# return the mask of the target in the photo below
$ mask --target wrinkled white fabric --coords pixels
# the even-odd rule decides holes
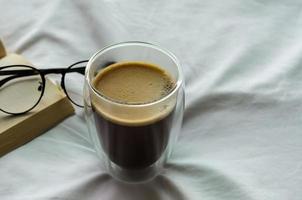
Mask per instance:
[[[298,0],[254,0],[246,1],[234,0],[220,1],[216,0],[164,1],[132,0],[128,1],[109,0],[64,0],[42,1],[0,0],[0,37],[10,51],[23,54],[39,68],[48,67],[65,66],[79,60],[86,59],[106,45],[127,40],[140,40],[155,43],[175,53],[182,63],[186,82],[186,107],[183,128],[178,142],[164,174],[149,183],[141,185],[126,185],[115,181],[103,172],[90,142],[82,111],[78,110],[77,115],[70,117],[35,140],[0,158],[0,200],[38,200],[42,199],[87,200],[142,200],[168,199],[187,200],[302,200],[302,76],[301,68],[302,60],[302,2]]]

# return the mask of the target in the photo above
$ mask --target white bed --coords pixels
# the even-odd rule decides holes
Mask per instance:
[[[106,45],[127,40],[140,40],[154,43],[166,48],[175,53],[182,63],[186,82],[186,108],[183,129],[171,159],[163,175],[148,184],[138,185],[126,185],[115,181],[103,172],[90,142],[82,111],[78,110],[76,115],[69,118],[33,141],[0,158],[0,200],[42,200],[47,199],[84,200],[142,200],[170,199],[186,200],[302,200],[302,194],[302,43],[302,2],[298,0],[283,1],[279,0],[254,0],[246,1],[234,0],[220,1],[216,0],[166,1],[130,0],[132,1],[104,0],[83,1],[79,0],[28,1],[14,0],[8,1],[0,0],[0,36],[10,51],[23,54],[39,68],[65,66],[79,60],[88,59],[92,54]],[[60,78],[52,75],[55,80]]]

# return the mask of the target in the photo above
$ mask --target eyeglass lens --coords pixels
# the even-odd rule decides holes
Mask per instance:
[[[38,71],[29,67],[17,66],[12,67],[8,67],[0,70],[0,81],[2,84],[0,87],[0,107],[3,111],[11,113],[16,114],[28,111],[32,108],[38,103],[43,92],[43,81],[41,76]],[[29,72],[21,75],[13,72],[17,70],[22,70]],[[8,76],[5,72],[9,72]]]
[[[84,82],[85,78],[84,79],[84,74],[79,73],[79,70],[74,70],[72,69],[83,68],[84,65],[83,64],[79,64],[69,68],[69,72],[65,74],[64,80],[65,90],[70,100],[75,104],[82,107],[84,106],[83,93]]]

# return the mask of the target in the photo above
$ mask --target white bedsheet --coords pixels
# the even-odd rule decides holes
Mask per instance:
[[[138,185],[126,185],[115,181],[102,171],[89,139],[82,111],[78,110],[76,115],[69,118],[33,141],[0,158],[0,200],[38,200],[42,199],[83,200],[155,200],[159,199],[172,200],[301,200],[302,196],[302,41],[302,2],[298,0],[253,0],[247,1],[233,0],[221,1],[217,0],[165,1],[131,0],[127,1],[110,0],[64,0],[42,1],[0,0],[0,36],[10,51],[23,54],[39,68],[48,67],[65,66],[76,61],[89,58],[93,53],[106,45],[127,40],[140,40],[154,43],[173,51],[181,62],[184,70],[186,83],[186,108],[183,129],[175,150],[163,175],[148,184]]]

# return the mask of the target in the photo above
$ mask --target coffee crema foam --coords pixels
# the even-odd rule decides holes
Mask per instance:
[[[109,99],[120,103],[129,104],[144,104],[153,102],[160,99],[168,94],[171,90],[175,84],[173,80],[169,74],[165,71],[159,67],[153,64],[138,62],[120,62],[109,66],[97,74],[94,81],[94,87],[104,96]]]
[[[107,119],[123,125],[138,126],[153,123],[167,116],[174,109],[176,102],[176,96],[169,98],[163,102],[160,102],[150,106],[142,107],[136,107],[131,105],[142,105],[154,102],[168,95],[173,90],[176,85],[174,80],[169,73],[158,66],[153,64],[142,62],[120,62],[111,65],[100,71],[96,76],[92,82],[94,87],[103,97],[120,104],[111,104],[107,101],[101,100],[96,97],[92,97],[92,103],[95,111],[103,116]]]

